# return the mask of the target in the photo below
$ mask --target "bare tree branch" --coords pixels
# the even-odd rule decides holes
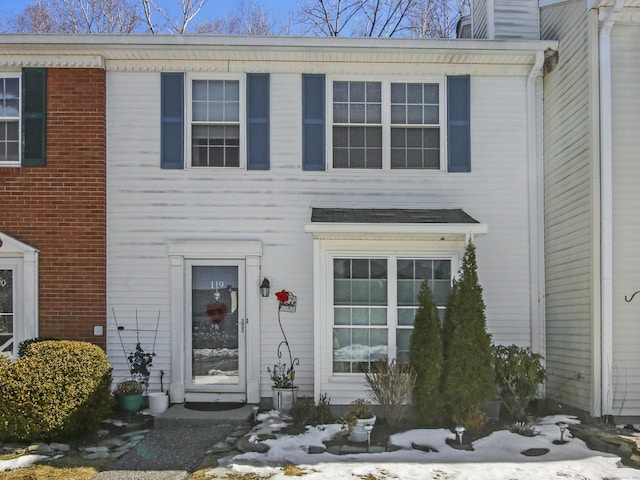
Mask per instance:
[[[139,25],[140,20],[134,0],[36,0],[35,4],[27,8],[13,19],[12,24],[16,30],[25,33],[133,33]]]

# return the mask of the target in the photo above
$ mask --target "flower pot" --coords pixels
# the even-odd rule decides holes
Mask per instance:
[[[366,442],[368,439],[368,435],[364,427],[370,425],[374,425],[376,420],[376,416],[375,415],[370,418],[364,419],[356,419],[356,424],[350,428],[349,436],[348,439],[353,442]]]
[[[272,387],[273,404],[273,408],[279,411],[284,412],[288,412],[293,406],[297,398],[298,387],[295,386],[291,388],[282,388]]]
[[[128,395],[117,395],[117,402],[118,406],[122,411],[129,412],[137,412],[141,409],[142,405],[142,394],[132,394]]]
[[[158,414],[162,413],[168,409],[169,403],[169,396],[164,392],[153,392],[149,394],[148,398],[149,402],[149,411],[153,414]]]

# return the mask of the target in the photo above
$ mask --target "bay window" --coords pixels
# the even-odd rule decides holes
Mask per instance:
[[[423,281],[427,281],[432,292],[442,320],[451,286],[452,267],[450,258],[406,258],[390,255],[376,258],[333,258],[333,373],[362,373],[374,361],[395,359],[403,364],[408,362],[409,342],[418,306],[418,296]]]

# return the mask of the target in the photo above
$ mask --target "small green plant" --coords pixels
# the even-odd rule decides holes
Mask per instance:
[[[365,376],[368,386],[368,392],[371,398],[374,398],[378,402],[382,409],[384,417],[388,424],[395,425],[399,423],[406,409],[406,405],[409,401],[416,381],[416,376],[410,365],[397,363],[395,360],[388,362],[384,360],[374,362],[366,371]]]
[[[372,403],[364,398],[359,398],[352,401],[349,409],[345,415],[338,420],[346,430],[356,425],[358,419],[369,419],[374,416]]]
[[[145,388],[143,384],[138,381],[134,379],[127,379],[119,381],[114,390],[114,395],[119,396],[133,395],[138,394],[142,394]]]
[[[273,369],[267,366],[267,370],[273,383],[273,386],[277,388],[289,389],[294,387],[295,374],[295,370],[292,364],[288,366],[286,364],[278,362],[278,364],[274,364]]]
[[[135,379],[146,388],[148,388],[150,375],[149,367],[153,366],[153,357],[157,355],[154,353],[145,352],[138,341],[135,348],[135,351],[129,354],[127,358],[129,363],[129,369],[132,376]]]
[[[330,399],[326,393],[321,394],[317,403],[310,397],[303,397],[297,400],[290,413],[293,419],[294,423],[305,426],[310,425],[316,426],[319,425],[323,425],[331,422],[333,417],[330,412]]]
[[[373,407],[370,401],[362,398],[354,399],[350,404],[351,406],[349,412],[351,414],[358,419],[367,419],[373,417]]]
[[[533,427],[528,425],[524,422],[514,422],[510,427],[510,431],[519,435],[527,437],[533,437],[538,435],[539,431]]]
[[[525,418],[529,402],[536,397],[539,385],[543,382],[546,376],[542,363],[543,358],[540,354],[534,353],[527,347],[493,345],[493,351],[495,376],[499,394],[507,411],[514,420],[521,420]]]

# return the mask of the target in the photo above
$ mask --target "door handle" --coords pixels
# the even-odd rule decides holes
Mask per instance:
[[[245,322],[248,323],[248,320],[247,322],[244,318],[242,319],[241,320],[241,333],[245,333]]]

